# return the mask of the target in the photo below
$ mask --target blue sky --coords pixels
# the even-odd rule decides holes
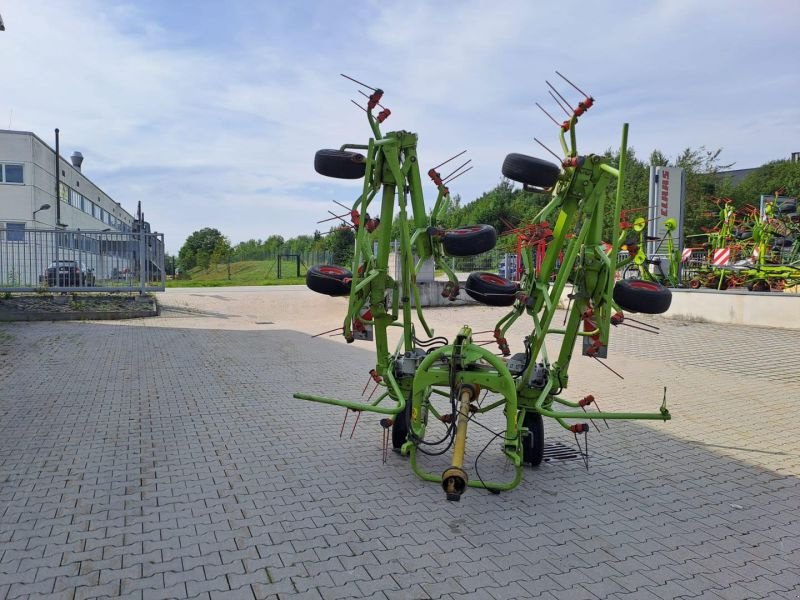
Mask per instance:
[[[167,248],[174,253],[193,230],[216,226],[235,243],[276,233],[287,237],[312,232],[336,199],[347,203],[358,195],[360,184],[325,179],[313,172],[313,152],[348,142],[365,143],[369,133],[365,117],[348,100],[357,97],[356,86],[338,76],[341,71],[385,90],[384,104],[393,110],[386,129],[408,129],[420,134],[420,154],[424,169],[466,148],[476,168],[451,186],[466,203],[498,183],[503,158],[509,151],[543,155],[533,136],[556,148],[557,129],[534,107],[537,101],[557,112],[544,83],[559,69],[595,97],[598,103],[581,123],[579,141],[584,152],[600,152],[618,143],[621,123],[630,122],[630,143],[643,157],[656,147],[671,158],[687,147],[723,148],[722,161],[744,169],[800,151],[800,84],[795,63],[800,52],[800,4],[796,0],[734,1],[620,1],[576,3],[534,1],[340,2],[215,1],[5,0],[0,7],[7,31],[0,33],[0,55],[4,84],[0,93],[0,128],[31,130],[49,142],[55,127],[61,128],[63,155],[79,150],[85,155],[84,172],[131,212],[139,199],[153,228],[166,234]],[[561,85],[574,101],[577,95]]]

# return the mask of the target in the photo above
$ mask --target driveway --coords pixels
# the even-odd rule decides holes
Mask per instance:
[[[342,430],[343,409],[292,399],[295,390],[358,400],[374,361],[371,344],[309,335],[340,326],[346,302],[317,295],[300,286],[257,288],[171,289],[161,295],[161,317],[126,321],[0,324],[0,598],[36,597],[229,598],[459,598],[627,599],[716,598],[800,598],[800,437],[796,431],[798,354],[797,332],[647,319],[661,328],[657,336],[622,326],[613,332],[609,364],[624,380],[591,359],[575,357],[567,397],[595,396],[604,410],[656,410],[666,387],[672,422],[600,422],[590,431],[588,471],[570,433],[547,423],[548,459],[540,468],[528,469],[518,489],[496,496],[470,488],[459,503],[447,502],[439,486],[416,479],[404,458],[390,452],[384,465],[379,417],[364,413],[354,431],[352,415]],[[451,338],[465,322],[477,331],[491,329],[503,310],[466,305],[426,312],[437,333]],[[489,432],[472,428],[466,469],[485,478],[510,475]],[[525,328],[517,324],[509,337],[513,351],[520,351]],[[431,459],[432,470],[445,463]]]

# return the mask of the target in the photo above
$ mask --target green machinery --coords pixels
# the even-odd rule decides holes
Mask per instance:
[[[441,483],[448,500],[458,500],[468,486],[498,492],[516,487],[523,477],[523,464],[538,465],[542,460],[544,437],[542,417],[549,417],[576,435],[588,432],[588,423],[572,423],[577,419],[671,419],[665,401],[654,413],[586,412],[594,397],[573,401],[561,397],[569,382],[568,371],[576,339],[583,338],[583,353],[599,360],[606,356],[611,325],[624,324],[623,309],[646,313],[664,313],[671,300],[670,291],[656,282],[636,280],[615,282],[618,251],[627,234],[619,222],[627,143],[627,124],[623,127],[619,166],[601,155],[578,155],[575,129],[579,118],[595,101],[587,95],[559,126],[564,158],[560,165],[521,154],[507,155],[502,174],[528,187],[550,190],[550,201],[533,221],[547,243],[545,257],[537,271],[531,251],[522,255],[526,273],[518,284],[491,273],[471,273],[464,286],[467,294],[486,305],[511,307],[493,331],[501,356],[474,342],[471,328],[464,325],[451,341],[435,336],[423,315],[416,279],[425,261],[431,260],[449,278],[442,295],[455,300],[460,285],[444,257],[474,255],[491,249],[496,241],[496,231],[484,224],[443,231],[436,223],[449,198],[447,183],[462,173],[465,163],[445,178],[434,168],[427,172],[439,192],[430,215],[425,212],[416,135],[405,131],[381,132],[381,125],[391,112],[380,104],[384,92],[365,85],[370,91],[365,111],[373,135],[366,144],[346,144],[335,150],[320,150],[315,157],[315,170],[329,177],[363,180],[362,192],[349,211],[356,238],[352,268],[324,265],[310,268],[306,283],[314,292],[350,298],[342,330],[345,340],[375,339],[377,367],[369,372],[381,392],[374,401],[351,401],[296,392],[296,398],[385,415],[381,422],[395,449],[409,458],[412,469],[421,479]],[[494,481],[470,478],[464,464],[468,426],[480,415],[497,410],[503,411],[504,430],[494,434],[515,471],[509,481]],[[506,335],[512,324],[524,314],[532,320],[532,330],[524,340],[525,352],[512,356]],[[441,473],[426,472],[416,459],[438,443],[437,455],[452,449],[451,465]],[[389,272],[392,223],[396,219],[399,231],[399,267],[393,278]],[[564,329],[553,325],[559,303],[569,284],[572,288]],[[446,423],[446,437],[433,441],[425,438],[430,417]],[[562,336],[561,349],[554,362],[549,359],[545,342],[550,336]],[[611,211],[613,230],[610,250],[602,242],[603,218]],[[403,330],[398,346],[390,351],[388,333],[390,326]],[[490,391],[500,398],[483,405],[476,402],[480,390]]]

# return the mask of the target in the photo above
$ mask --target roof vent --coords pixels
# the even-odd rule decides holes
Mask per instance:
[[[73,166],[79,171],[81,171],[81,166],[84,159],[83,155],[78,151],[74,151],[70,158]]]

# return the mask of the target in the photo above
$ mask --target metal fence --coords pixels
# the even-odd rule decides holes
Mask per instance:
[[[11,239],[7,230],[0,239],[0,292],[63,291],[89,291],[137,292],[161,291],[165,290],[164,247],[163,233],[127,233],[96,231],[45,230],[27,230]]]

